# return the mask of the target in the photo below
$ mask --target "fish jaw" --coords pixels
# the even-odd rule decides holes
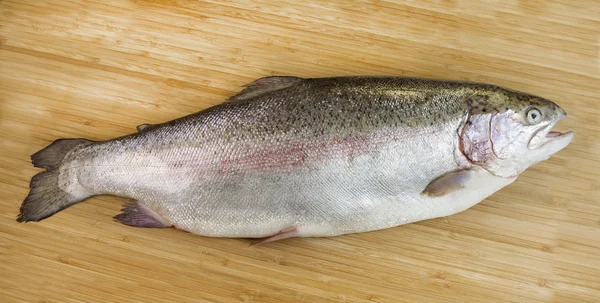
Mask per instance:
[[[519,168],[520,172],[539,162],[548,160],[552,156],[568,146],[574,138],[575,134],[572,130],[564,133],[552,130],[559,122],[567,117],[566,113],[562,108],[557,107],[554,119],[544,126],[526,126],[517,131],[526,137],[528,133],[527,128],[533,128],[538,127],[538,129],[531,134],[531,139],[525,143],[518,155],[504,159],[505,165],[512,165]]]
[[[562,133],[552,130],[560,121],[566,119],[567,115],[565,111],[562,108],[558,107],[555,113],[556,118],[548,123],[548,125],[539,128],[533,135],[527,146],[529,149],[533,150],[539,148],[544,144],[563,135]],[[555,153],[561,150],[557,150]]]
[[[575,134],[573,131],[563,133],[551,131],[544,136],[540,145],[531,151],[530,155],[532,162],[537,162],[544,161],[548,159],[553,155],[557,153],[569,145],[574,138]]]

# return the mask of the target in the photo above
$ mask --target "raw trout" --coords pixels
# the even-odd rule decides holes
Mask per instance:
[[[544,98],[488,84],[399,77],[343,77],[327,78],[267,77],[256,80],[226,102],[191,115],[158,125],[141,125],[136,133],[106,141],[92,141],[84,139],[60,139],[31,156],[33,165],[47,170],[32,177],[29,194],[22,204],[18,221],[39,221],[69,206],[95,195],[110,194],[134,199],[115,218],[126,225],[141,227],[173,227],[204,236],[262,238],[271,241],[292,237],[322,237],[378,230],[427,219],[451,215],[469,208],[512,182],[531,165],[547,159],[568,145],[574,137],[573,132],[559,133],[550,130],[567,114],[558,105]]]

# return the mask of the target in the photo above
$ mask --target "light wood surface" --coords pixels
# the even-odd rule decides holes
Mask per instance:
[[[342,1],[125,1],[23,1],[4,0],[0,2],[0,302],[485,302],[600,302],[600,6],[597,1]],[[512,185],[465,212],[456,215],[374,232],[330,238],[294,239],[251,248],[249,240],[206,238],[171,229],[136,229],[113,222],[112,217],[120,212],[124,199],[112,197],[95,197],[39,223],[18,224],[15,220],[30,179],[38,171],[31,164],[28,156],[60,137],[81,137],[103,140],[133,132],[137,124],[163,122],[222,102],[252,79],[273,74],[309,77],[352,75],[402,75],[489,82],[547,97],[561,105],[570,116],[558,129],[577,131],[573,144],[549,160],[528,170]]]

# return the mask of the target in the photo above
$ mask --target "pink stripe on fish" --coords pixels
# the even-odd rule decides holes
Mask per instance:
[[[218,166],[218,173],[229,173],[244,170],[252,170],[289,169],[305,165],[308,163],[317,163],[325,160],[339,158],[350,158],[359,156],[374,151],[381,138],[355,137],[345,139],[335,136],[309,144],[296,143],[285,146],[279,146],[255,149],[247,149],[240,152],[234,153],[228,157],[222,158]]]

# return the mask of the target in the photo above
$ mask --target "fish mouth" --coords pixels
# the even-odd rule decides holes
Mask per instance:
[[[529,142],[528,147],[531,150],[546,150],[550,153],[556,153],[570,143],[574,136],[574,131],[563,132],[551,130],[556,126],[556,124],[560,121],[566,118],[566,115],[561,117],[555,121],[544,127],[542,127],[534,134],[532,138]]]

